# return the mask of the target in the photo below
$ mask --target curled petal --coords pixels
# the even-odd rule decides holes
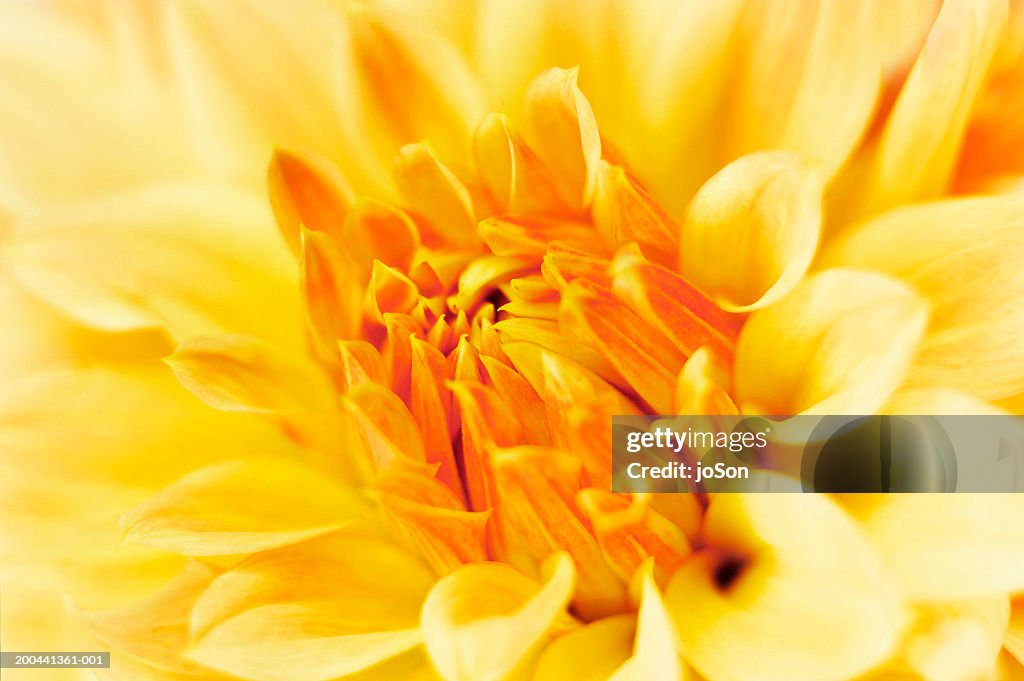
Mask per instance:
[[[437,583],[423,604],[422,621],[425,646],[433,662],[446,681],[498,681],[505,678],[531,653],[538,649],[553,630],[563,629],[567,626],[565,609],[572,594],[574,571],[571,559],[566,554],[556,554],[548,564],[549,578],[541,585],[508,565],[493,563],[480,563],[461,567]]]
[[[567,70],[555,68],[547,71],[536,78],[527,90],[523,124],[523,134],[529,146],[551,172],[559,195],[566,204],[576,209],[589,205],[593,194],[601,151],[601,142],[596,120],[591,106],[578,87],[576,69]]]
[[[265,550],[300,541],[336,530],[364,514],[366,507],[354,491],[311,468],[281,459],[217,464],[192,473],[163,490],[155,497],[124,515],[121,522],[125,532],[125,540],[189,555],[205,556],[242,554]]]
[[[720,495],[712,501],[704,521],[703,549],[679,569],[667,587],[666,604],[677,626],[679,650],[704,677],[732,681],[754,678],[770,681],[841,681],[867,671],[889,655],[899,636],[903,613],[893,587],[887,580],[879,557],[851,518],[824,495]]]
[[[610,677],[609,681],[644,681],[655,678],[671,681],[681,681],[685,678],[683,664],[676,650],[673,623],[654,578],[653,564],[649,563],[642,567],[642,595],[637,621],[636,636],[633,655]]]
[[[419,230],[409,216],[399,208],[383,202],[361,196],[350,210],[342,234],[342,240],[365,281],[372,271],[372,262],[378,261],[404,272],[409,271],[420,245]]]
[[[196,338],[181,344],[174,353],[165,360],[171,367],[179,381],[190,391],[209,405],[222,410],[273,413],[326,410],[335,406],[333,390],[328,379],[313,362],[300,355],[279,349],[257,338],[237,335]]]
[[[877,411],[901,383],[914,357],[927,325],[928,306],[911,288],[894,279],[867,271],[840,269],[823,271],[806,280],[779,303],[754,313],[743,327],[737,346],[734,376],[736,400],[744,413],[795,414],[803,412],[865,414]]]
[[[703,185],[688,207],[681,230],[679,245],[679,272],[726,309],[736,311],[757,309],[776,301],[792,289],[808,269],[817,247],[821,229],[823,184],[818,172],[795,155],[783,152],[761,152],[744,157],[726,166]]]
[[[474,137],[474,152],[476,163],[491,200],[499,213],[520,214],[534,212],[556,212],[561,208],[549,173],[536,156],[515,133],[510,130],[506,117],[501,114],[489,114],[478,127]]]
[[[568,678],[579,679],[583,681],[604,681],[631,656],[633,638],[636,626],[635,619],[632,615],[616,615],[597,620],[560,636],[547,646],[538,661],[533,681],[562,681]]]
[[[1024,293],[1024,279],[1020,275],[1019,264],[1024,257],[1024,199],[1019,195],[949,200],[904,208],[882,215],[854,229],[825,253],[829,264],[873,269],[901,278],[914,286],[932,305],[931,322],[919,355],[907,380],[918,387],[959,389],[989,399],[1006,398],[1024,390],[1024,349],[1018,341],[1024,325],[1024,312],[1019,302]]]

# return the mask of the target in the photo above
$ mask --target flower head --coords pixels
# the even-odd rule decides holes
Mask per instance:
[[[0,224],[4,307],[16,321],[10,355],[29,372],[2,365],[15,389],[0,407],[0,442],[10,443],[13,568],[0,576],[26,594],[25,574],[38,564],[77,601],[74,623],[114,652],[113,678],[241,678],[265,681],[416,678],[455,681],[583,678],[837,681],[852,678],[973,679],[1020,669],[1019,621],[1010,598],[1024,590],[1023,502],[1010,496],[634,495],[611,493],[611,416],[629,414],[965,413],[1010,411],[1024,389],[1020,260],[1024,202],[1019,191],[1019,10],[997,0],[951,1],[890,12],[875,3],[786,2],[646,4],[479,3],[447,16],[443,8],[344,8],[311,2],[295,14],[258,2],[227,18],[218,5],[179,3],[140,17],[115,7],[123,50],[146,60],[114,89],[171,101],[185,113],[152,111],[129,128],[151,141],[150,122],[188,131],[182,150],[158,143],[147,166],[111,161],[109,177],[90,186],[85,169],[48,193],[22,145],[8,183],[12,218]],[[25,25],[57,21],[91,51],[110,37],[86,21],[23,10]],[[73,533],[94,542],[72,561],[48,539]],[[132,577],[114,590],[96,585],[121,571]],[[10,91],[34,103],[44,96],[28,84]],[[30,492],[59,470],[58,482],[41,496]]]

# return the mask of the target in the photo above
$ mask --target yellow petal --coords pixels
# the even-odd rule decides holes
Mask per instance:
[[[209,405],[221,410],[269,413],[330,409],[335,403],[332,389],[327,378],[315,364],[300,355],[284,351],[253,337],[231,335],[199,338],[184,342],[166,361],[184,386]]]
[[[857,513],[868,535],[900,581],[904,593],[916,600],[951,600],[999,595],[1024,589],[1024,531],[1019,520],[1024,510],[1024,501],[1019,496],[1006,494],[936,495],[917,495],[881,496]]]
[[[813,0],[798,0],[787,2],[747,4],[736,45],[740,58],[738,81],[729,104],[735,120],[725,139],[733,156],[766,149],[785,149],[821,163],[826,177],[834,174],[854,148],[871,119],[881,82],[881,65],[875,36],[877,11],[874,3],[820,2]]]
[[[666,681],[680,681],[684,678],[684,668],[675,647],[674,626],[654,579],[653,563],[648,563],[643,567],[642,598],[637,619],[636,641],[633,655],[610,677],[609,681],[643,681],[656,678]]]
[[[266,459],[246,462],[228,462],[197,470],[168,487],[155,497],[132,510],[122,518],[125,540],[190,555],[205,556],[251,553],[297,542],[335,530],[364,514],[366,506],[353,491],[319,471],[287,460]]]
[[[927,681],[956,681],[985,678],[993,668],[1002,646],[1010,613],[1009,599],[1005,596],[921,607],[900,656],[907,666]]]
[[[262,198],[219,186],[155,186],[133,193],[77,204],[74,211],[57,210],[34,219],[17,237],[4,241],[3,262],[23,284],[79,322],[105,330],[122,331],[148,327],[166,328],[176,339],[217,332],[250,332],[295,346],[300,328],[294,289],[294,267],[287,263],[286,251],[273,234]]]
[[[927,305],[908,286],[888,277],[865,271],[839,269],[824,271],[804,281],[793,293],[774,305],[753,313],[743,328],[737,346],[734,382],[737,401],[744,413],[793,414],[808,411],[816,413],[875,413],[898,387],[910,365],[927,323]]]
[[[521,342],[530,344],[572,360],[613,384],[620,386],[627,385],[625,379],[606,357],[589,345],[581,343],[562,334],[557,323],[543,320],[507,318],[493,326],[504,344]]]
[[[838,681],[865,672],[888,656],[900,633],[901,611],[880,560],[854,521],[824,495],[736,495],[720,495],[713,500],[704,519],[704,550],[697,553],[672,577],[665,600],[677,626],[679,650],[704,677],[725,681],[748,679],[799,681],[803,680]]]
[[[287,548],[257,554],[224,573],[204,592],[192,611],[191,630],[194,641],[188,657],[215,669],[256,681],[324,681],[367,669],[397,656],[421,643],[417,613],[433,578],[428,569],[414,558],[382,540],[341,532]]]
[[[383,322],[383,314],[388,312],[407,313],[412,311],[419,299],[419,292],[417,286],[402,272],[379,261],[375,261],[367,292],[367,308],[372,318]]]
[[[580,681],[607,681],[615,670],[631,655],[636,620],[630,615],[618,615],[600,619],[560,636],[547,646],[539,659],[533,681],[563,681],[570,678]]]
[[[408,207],[426,221],[428,229],[422,236],[427,245],[449,244],[460,248],[471,248],[477,244],[476,219],[472,198],[465,186],[437,157],[427,144],[412,144],[402,148],[396,161],[395,173],[397,186]]]
[[[598,165],[601,155],[601,140],[591,106],[577,86],[577,70],[555,68],[544,72],[533,81],[527,91],[523,125],[523,135],[531,149],[552,172],[560,198],[568,205],[578,209],[589,204],[595,187]]]
[[[549,562],[549,577],[540,585],[508,565],[493,563],[479,563],[461,567],[437,583],[423,605],[422,622],[425,646],[433,662],[446,681],[501,681],[543,643],[551,630],[564,627],[565,609],[571,596],[574,578],[573,562],[564,554],[556,554]]]
[[[870,176],[864,212],[874,213],[896,205],[941,194],[949,182],[963,138],[972,106],[981,88],[1007,19],[1007,3],[1001,0],[957,0],[943,3],[922,50],[909,74],[883,130]]]
[[[278,149],[275,153],[268,171],[269,196],[280,231],[293,251],[299,252],[301,226],[314,231],[321,231],[335,236],[339,235],[348,210],[354,199],[353,192],[338,169],[331,162],[312,152],[293,153]]]
[[[821,226],[822,181],[818,171],[793,154],[781,152],[761,152],[738,159],[721,170],[702,186],[687,209],[679,240],[679,272],[727,310],[740,311],[756,309],[776,301],[792,289],[808,269],[817,247]]]
[[[900,278],[916,287],[932,306],[931,322],[920,353],[907,380],[917,387],[954,388],[990,399],[1008,397],[1024,390],[1024,354],[1016,340],[1024,323],[1019,302],[1024,292],[1024,282],[1017,265],[1024,256],[1020,233],[1024,223],[1024,197],[1012,196],[956,199],[900,209],[880,216],[857,228],[830,248],[825,257],[830,264],[875,269]]]
[[[219,572],[215,567],[193,560],[188,562],[180,574],[162,589],[141,603],[117,610],[83,613],[83,617],[88,626],[107,646],[117,651],[113,657],[123,654],[142,660],[148,665],[173,673],[201,676],[205,669],[184,657],[189,635],[189,618],[193,605]]]

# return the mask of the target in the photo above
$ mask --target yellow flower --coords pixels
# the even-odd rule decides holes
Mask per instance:
[[[1019,678],[1024,671],[1024,511],[1017,496],[625,495],[610,492],[611,416],[644,413],[1006,413],[1023,404],[1024,255],[1022,6],[1001,0],[887,3],[802,0],[657,3],[517,1],[282,5],[257,1],[58,7],[13,4],[2,8],[0,166],[0,460],[3,650],[112,650],[111,679],[371,680],[634,679],[782,680]]]

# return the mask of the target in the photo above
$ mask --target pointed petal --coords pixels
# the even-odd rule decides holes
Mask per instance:
[[[657,263],[670,267],[674,265],[678,251],[679,229],[665,210],[660,206],[640,183],[623,169],[601,161],[598,168],[593,210],[595,226],[610,245],[616,246],[631,242],[637,242],[646,257]]]
[[[943,3],[923,48],[909,74],[883,130],[868,186],[869,193],[865,200],[865,212],[875,213],[893,206],[941,194],[949,182],[964,135],[971,109],[981,88],[1007,19],[1007,3],[1000,0],[957,0]]]
[[[579,489],[580,465],[576,458],[561,450],[524,446],[498,449],[491,453],[490,461],[495,489],[493,524],[495,553],[500,558],[528,570],[533,570],[537,564],[552,553],[562,550],[567,551],[577,566],[579,576],[573,604],[587,618],[599,617],[621,611],[625,596],[624,584],[614,575],[576,504],[576,496]]]
[[[648,263],[635,251],[624,249],[617,253],[612,265],[612,292],[647,321],[655,326],[686,356],[690,356],[701,347],[706,347],[725,363],[731,363],[739,324],[736,319],[725,313],[707,298],[689,282],[664,267]]]
[[[265,413],[328,410],[335,404],[332,388],[327,378],[316,365],[300,355],[281,350],[253,337],[232,335],[192,339],[180,345],[173,355],[165,359],[180,382],[190,391],[209,405],[221,410]]]
[[[931,322],[919,356],[907,380],[917,387],[956,388],[991,400],[1007,397],[1024,390],[1024,351],[1016,340],[1024,327],[1024,313],[1018,302],[1024,293],[1024,283],[1018,264],[1024,256],[1024,243],[1019,236],[1024,225],[1024,196],[1008,196],[949,200],[900,209],[880,216],[851,231],[825,254],[831,264],[875,269],[900,278],[914,286],[932,305]]]
[[[743,327],[737,347],[734,378],[736,399],[743,413],[796,414],[800,412],[870,414],[880,408],[899,385],[910,366],[926,327],[928,306],[911,288],[894,279],[866,271],[840,269],[828,270],[810,277],[779,303],[754,313]]]
[[[366,285],[357,265],[329,234],[303,230],[301,234],[301,268],[300,281],[306,315],[307,327],[319,352],[325,357],[331,357],[337,340],[357,337],[361,329],[363,296]]]
[[[653,565],[648,563],[643,569],[642,598],[637,619],[636,640],[633,655],[610,677],[609,681],[643,681],[647,679],[658,678],[667,681],[681,681],[685,678],[683,664],[676,650],[673,623],[654,579]]]
[[[429,245],[447,244],[460,248],[473,248],[478,242],[476,231],[476,218],[471,196],[465,186],[437,157],[427,144],[411,144],[402,148],[396,161],[395,178],[399,190],[408,207],[426,220],[429,231],[422,236]]]
[[[274,154],[268,172],[269,196],[279,229],[292,250],[298,253],[301,227],[338,236],[347,213],[354,199],[353,193],[338,168],[328,160],[312,152],[290,152],[279,149]]]
[[[366,197],[360,197],[350,211],[343,229],[343,240],[354,261],[360,266],[364,279],[370,275],[373,261],[378,260],[403,272],[408,272],[421,245],[419,230],[409,216],[398,207]]]
[[[624,387],[628,384],[619,372],[606,357],[591,346],[572,339],[560,333],[558,323],[540,320],[508,318],[495,324],[494,327],[504,344],[522,342],[531,344],[572,360],[613,384]]]
[[[876,8],[872,3],[818,2],[811,0],[797,0],[788,3],[747,3],[737,43],[741,61],[737,84],[730,104],[735,126],[728,137],[732,157],[763,149],[780,149],[795,152],[821,163],[826,178],[835,173],[848,157],[869,124],[881,84],[881,61],[877,44]]]
[[[665,414],[670,412],[676,377],[685,360],[684,355],[655,327],[609,295],[585,291],[572,285],[563,295],[559,326],[571,337],[578,337],[595,346],[629,383],[633,390],[653,408],[655,413]]]
[[[577,86],[577,69],[555,69],[546,71],[536,78],[527,90],[523,126],[523,135],[531,149],[552,172],[560,196],[567,205],[579,209],[589,204],[595,187],[597,168],[601,155],[601,143],[596,120],[589,103]]]
[[[809,680],[838,681],[865,672],[888,656],[899,635],[902,613],[892,585],[886,579],[882,563],[853,520],[824,495],[718,495],[709,506],[704,524],[704,550],[698,553],[675,574],[668,587],[665,600],[677,626],[679,650],[704,677],[732,681],[750,678],[793,681]]]
[[[483,563],[463,566],[437,583],[423,604],[422,623],[426,648],[432,660],[446,681],[499,681],[512,672],[523,659],[541,645],[551,630],[560,626],[573,588],[574,571],[571,559],[564,554],[556,554],[549,563],[549,575],[545,583],[538,585],[533,580],[509,566],[496,563]]]
[[[703,185],[688,207],[681,230],[679,245],[679,272],[727,310],[745,311],[759,308],[776,301],[792,289],[808,269],[817,247],[821,228],[822,181],[817,171],[793,154],[782,152],[761,152],[741,158],[725,167]]]
[[[489,114],[477,128],[474,138],[474,153],[477,166],[496,212],[515,214],[564,212],[564,208],[558,199],[551,175],[537,157],[509,127],[507,119],[503,114]]]
[[[353,491],[319,471],[287,460],[264,459],[247,462],[228,462],[201,469],[176,482],[122,518],[125,540],[189,555],[203,556],[240,554],[266,550],[334,531],[364,514],[366,507]]]

